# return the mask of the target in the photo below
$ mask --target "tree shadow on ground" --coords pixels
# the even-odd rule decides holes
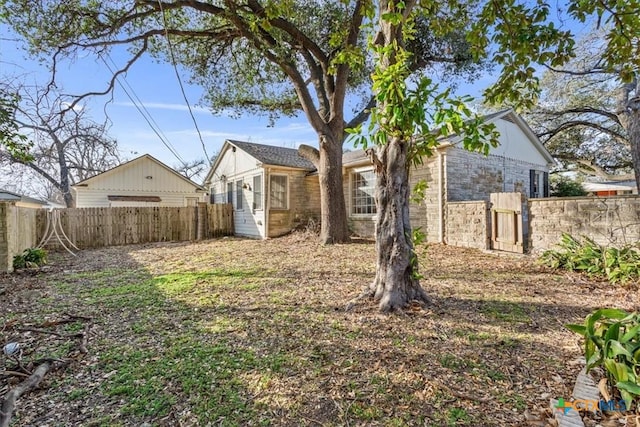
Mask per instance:
[[[343,306],[372,276],[372,244],[339,245],[331,248],[287,241],[258,242],[227,239],[190,245],[160,244],[83,251],[77,259],[62,257],[59,269],[34,280],[31,287],[12,289],[11,317],[24,322],[36,315],[47,319],[69,310],[94,318],[89,357],[76,361],[64,372],[47,379],[43,389],[22,402],[17,424],[88,424],[229,425],[269,424],[274,425],[522,425],[524,413],[548,405],[548,397],[568,397],[579,368],[578,339],[561,325],[581,320],[593,307],[615,302],[620,295],[600,286],[585,296],[571,293],[575,286],[542,269],[495,259],[488,254],[440,248],[430,261],[440,276],[430,275],[423,283],[433,302],[426,310],[410,310],[402,315],[380,315],[373,303],[365,302],[346,313]]]

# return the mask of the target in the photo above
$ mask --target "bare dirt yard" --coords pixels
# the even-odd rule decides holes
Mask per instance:
[[[20,342],[21,360],[0,356],[0,399],[45,359],[54,365],[36,390],[22,396],[16,403],[11,426],[193,426],[198,425],[255,426],[486,426],[549,425],[549,398],[569,397],[582,362],[579,337],[565,329],[562,324],[581,321],[590,311],[606,305],[635,311],[639,306],[638,288],[614,286],[537,266],[533,257],[491,253],[433,245],[420,252],[424,286],[433,301],[425,311],[415,306],[401,314],[381,315],[373,303],[364,301],[347,312],[344,307],[374,276],[374,244],[360,240],[347,245],[321,246],[308,234],[294,234],[283,238],[263,241],[228,238],[196,243],[165,243],[81,251],[76,258],[62,254],[50,255],[50,267],[36,274],[25,273],[0,276],[0,344]]]

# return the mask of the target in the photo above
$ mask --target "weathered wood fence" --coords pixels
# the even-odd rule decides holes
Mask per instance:
[[[153,242],[199,240],[233,234],[232,211],[231,206],[226,204],[209,205],[204,203],[194,207],[126,207],[104,208],[74,208],[60,210],[60,222],[67,237],[79,248],[94,248]],[[47,225],[48,216],[46,210],[39,210],[36,220],[37,234],[39,240],[43,238]],[[55,239],[50,239],[51,243],[55,244]]]
[[[233,235],[233,213],[231,204],[220,204],[212,205],[201,203],[194,207],[128,207],[106,208],[71,208],[58,210],[59,220],[58,234],[62,231],[74,245],[81,249],[154,242],[200,240],[229,235]],[[43,240],[52,231],[51,213],[44,209],[24,208],[2,203],[0,207],[0,271],[11,271],[12,257],[28,247],[33,247]],[[54,234],[47,242],[45,248],[54,249],[62,247]]]

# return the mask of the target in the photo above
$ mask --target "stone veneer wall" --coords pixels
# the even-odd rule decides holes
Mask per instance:
[[[319,179],[317,175],[309,175],[304,171],[288,172],[289,186],[289,209],[283,210],[279,210],[271,209],[269,213],[269,237],[276,237],[287,233],[299,226],[304,226],[310,218],[317,222],[320,220],[320,196]]]
[[[489,202],[485,201],[472,201],[468,202],[451,202],[446,205],[446,214],[445,243],[452,246],[465,247],[480,249],[489,249],[490,245],[490,217]]]
[[[13,271],[13,257],[21,253],[26,249],[37,245],[36,236],[36,217],[37,209],[31,208],[17,207],[12,203],[0,202],[0,272],[9,272]]]
[[[439,190],[438,179],[438,157],[433,157],[425,160],[423,165],[416,169],[411,168],[410,175],[410,188],[413,189],[418,182],[423,180],[427,183],[428,187],[426,191],[424,200],[420,203],[410,203],[410,220],[412,228],[420,227],[422,232],[426,233],[427,238],[427,242],[439,242],[440,235],[439,228],[440,227],[438,207],[440,203],[438,195]],[[375,229],[375,218],[373,215],[369,216],[356,216],[351,214],[351,174],[355,168],[347,168],[343,176],[345,201],[347,206],[347,215],[349,227],[354,234],[364,237],[374,237]]]
[[[447,201],[451,202],[477,200],[489,200],[490,193],[505,192],[521,192],[528,196],[530,187],[530,169],[548,172],[547,166],[530,163],[519,160],[493,155],[486,156],[456,147],[449,147],[446,152]]]
[[[560,241],[563,231],[575,237],[587,236],[604,245],[621,245],[627,243],[634,243],[640,241],[640,196],[629,196],[562,198],[532,199],[528,200],[529,214],[529,250],[534,254],[553,247]]]

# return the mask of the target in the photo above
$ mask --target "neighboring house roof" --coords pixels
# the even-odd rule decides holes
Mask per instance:
[[[0,202],[5,201],[13,201],[27,203],[38,204],[43,205],[47,205],[48,202],[22,195],[2,189],[0,189]]]
[[[588,192],[609,191],[632,191],[636,189],[636,185],[635,181],[630,180],[626,181],[614,181],[592,182],[585,182],[582,184],[584,189]]]
[[[156,163],[177,177],[195,187],[197,190],[206,191],[206,189],[200,185],[190,180],[167,165],[148,154],[140,156],[94,176],[74,184],[72,187],[83,187],[89,185],[93,181],[110,174],[116,173],[123,168],[131,165],[144,159],[148,159]]]
[[[364,150],[359,149],[357,150],[351,151],[343,153],[342,162],[344,166],[362,163],[370,159]]]

